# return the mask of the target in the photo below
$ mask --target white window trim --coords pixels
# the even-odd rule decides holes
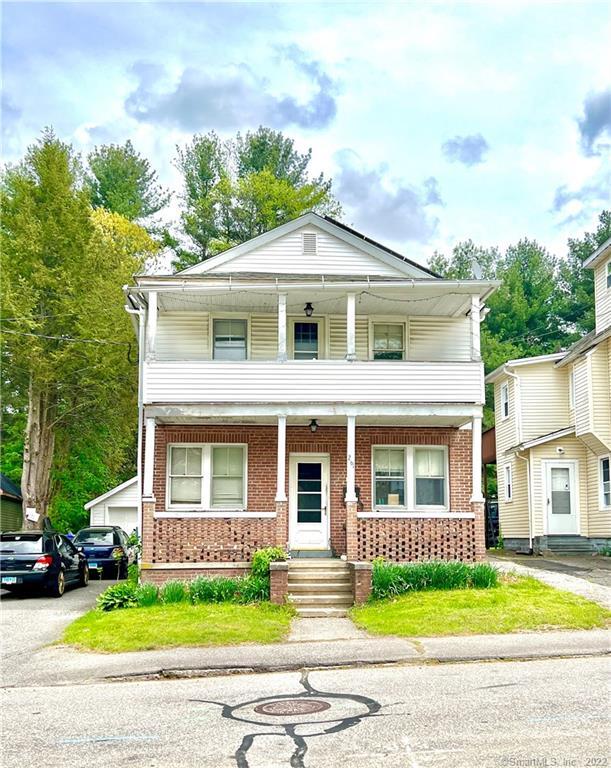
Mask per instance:
[[[373,513],[403,513],[408,512],[412,513],[421,512],[449,512],[451,506],[449,476],[449,454],[447,446],[420,444],[373,444],[371,448],[371,500]],[[387,505],[376,505],[375,500],[375,486],[376,482],[374,453],[376,449],[400,449],[404,450],[405,505],[401,506]],[[416,480],[414,462],[415,449],[422,449],[443,451],[445,472],[445,493],[446,505],[416,505],[415,500],[416,494],[415,484]]]
[[[329,356],[328,352],[327,335],[326,329],[328,324],[325,322],[326,316],[309,317],[296,315],[292,315],[288,317],[288,328],[287,351],[289,359],[293,362],[300,362],[311,363],[313,360],[295,360],[294,355],[294,329],[295,323],[308,322],[318,324],[318,360],[328,359]]]
[[[611,261],[609,261],[606,265],[606,269],[604,277],[605,277],[605,285],[607,290],[611,292]]]
[[[601,510],[611,510],[611,504],[606,504],[604,498],[603,480],[602,463],[604,460],[608,460],[610,465],[610,479],[611,477],[611,454],[606,455],[598,456],[599,495],[600,505]]]
[[[505,420],[509,418],[510,413],[509,396],[509,382],[505,381],[500,386],[500,404],[501,420]],[[503,393],[506,392],[507,414],[505,414],[504,409],[504,398]]]
[[[369,315],[368,334],[368,357],[369,361],[374,361],[374,326],[376,324],[390,324],[403,326],[403,361],[408,360],[409,338],[409,327],[408,318],[404,316],[388,315]],[[401,362],[399,361],[385,361],[388,362]],[[376,362],[385,362],[383,361],[375,361]]]
[[[246,322],[246,356],[245,360],[251,360],[251,313],[214,312],[209,314],[209,348],[210,360],[215,361],[214,352],[214,320],[241,320]],[[239,363],[245,361],[238,361],[218,360],[218,362],[225,363],[230,363],[235,362]]]
[[[505,503],[511,503],[513,500],[513,473],[511,464],[505,464],[503,467],[503,495]],[[509,483],[507,482],[507,478],[509,478]],[[507,493],[509,487],[510,493]]]
[[[572,366],[569,372],[569,408],[574,411],[575,408],[575,370]]]
[[[166,455],[166,510],[182,511],[243,512],[247,510],[248,470],[248,445],[244,443],[232,443],[228,442],[220,443],[175,442],[167,444]],[[212,505],[211,499],[212,489],[212,450],[216,447],[243,447],[243,504],[238,507],[225,507],[217,505]],[[172,503],[170,496],[170,470],[171,450],[175,447],[193,447],[202,449],[202,467],[201,504],[188,504]]]

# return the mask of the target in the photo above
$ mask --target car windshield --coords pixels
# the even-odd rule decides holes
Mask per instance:
[[[7,554],[11,553],[20,554],[42,554],[43,536],[39,534],[29,534],[2,534],[0,537],[0,554]]]
[[[73,542],[77,544],[90,543],[96,545],[112,545],[114,542],[113,533],[112,529],[106,529],[90,530],[85,529],[78,532]]]

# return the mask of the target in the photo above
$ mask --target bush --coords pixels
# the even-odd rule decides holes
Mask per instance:
[[[167,604],[174,604],[187,601],[189,598],[189,590],[186,583],[181,581],[174,580],[172,581],[167,581],[160,590],[159,595],[161,602]]]
[[[434,590],[446,590],[466,588],[489,588],[498,585],[498,571],[488,564],[478,564],[473,566],[460,562],[452,562],[434,561],[402,565],[389,563],[379,559],[373,562],[372,585],[372,598],[377,599],[390,597],[411,591]]]
[[[128,571],[127,580],[137,584],[139,581],[139,568],[138,564],[134,562],[128,566]]]
[[[253,575],[244,578],[239,581],[238,590],[236,597],[237,601],[241,603],[250,603],[264,601],[268,600],[270,595],[270,582],[269,577],[264,577]]]
[[[251,566],[251,576],[269,578],[270,563],[277,561],[285,561],[288,556],[284,549],[280,547],[269,547],[257,551],[253,554]]]
[[[159,603],[159,590],[154,584],[147,583],[140,585],[136,593],[137,605],[140,607],[148,607]]]
[[[123,581],[115,584],[109,587],[97,597],[97,605],[103,611],[111,611],[116,609],[127,608],[137,605],[137,585],[129,581]]]
[[[190,583],[189,588],[190,598],[193,603],[214,603],[234,601],[235,596],[238,590],[238,579],[227,577],[216,577],[210,578],[202,577],[198,577]]]

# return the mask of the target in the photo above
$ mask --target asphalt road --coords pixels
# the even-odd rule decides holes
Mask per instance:
[[[3,689],[4,764],[21,768],[75,765],[144,768],[350,768],[393,768],[537,766],[575,768],[611,765],[609,738],[609,659],[599,657],[532,661],[385,667],[310,672],[307,676],[291,673],[35,688]],[[308,709],[324,707],[319,713],[295,714],[305,704]]]
[[[97,595],[112,583],[111,581],[96,581],[91,581],[87,588],[68,586],[63,597],[55,598],[40,594],[18,595],[2,590],[0,594],[0,658],[3,670],[9,665],[19,660],[23,660],[40,647],[57,639],[65,626],[94,606]]]

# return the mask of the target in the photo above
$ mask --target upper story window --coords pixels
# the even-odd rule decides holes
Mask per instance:
[[[571,409],[575,409],[575,371],[572,367],[569,373],[569,406]]]
[[[609,261],[606,266],[606,284],[607,288],[611,288],[611,261]]]
[[[373,360],[403,360],[405,357],[405,328],[403,324],[399,323],[373,323]]]
[[[293,327],[293,355],[295,360],[310,360],[319,358],[319,323],[316,321],[303,322],[299,321],[295,321]]]
[[[512,469],[511,465],[506,465],[504,468],[504,499],[507,503],[512,501]]]
[[[504,382],[500,388],[501,419],[509,418],[509,387],[508,382]]]
[[[215,360],[243,360],[247,359],[247,321],[240,319],[215,319],[213,322],[213,356]]]
[[[600,479],[601,501],[601,505],[604,507],[611,507],[611,460],[609,456],[600,458]]]

